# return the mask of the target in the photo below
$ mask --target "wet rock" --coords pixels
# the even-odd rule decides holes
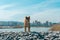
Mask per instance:
[[[60,32],[54,32],[50,31],[52,32],[17,32],[19,33],[15,32],[5,32],[7,33],[4,32],[0,33],[0,40],[60,40]]]

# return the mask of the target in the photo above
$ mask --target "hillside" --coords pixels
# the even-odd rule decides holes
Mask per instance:
[[[54,24],[50,30],[53,31],[60,31],[60,24],[55,24],[55,26]]]

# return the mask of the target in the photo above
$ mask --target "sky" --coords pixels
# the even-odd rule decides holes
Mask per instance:
[[[31,18],[31,22],[35,21],[36,20],[43,22],[47,21],[52,22],[60,22],[60,0],[0,0],[0,21],[17,21],[24,22],[24,17],[26,16],[30,16]]]

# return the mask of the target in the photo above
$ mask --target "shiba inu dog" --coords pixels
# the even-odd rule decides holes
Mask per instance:
[[[26,33],[28,27],[28,32],[30,32],[30,16],[27,17],[27,15],[24,20],[24,28]]]

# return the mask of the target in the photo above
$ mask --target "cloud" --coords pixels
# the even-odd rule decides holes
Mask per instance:
[[[49,8],[57,8],[55,7],[59,5],[56,3],[59,3],[60,5],[59,1],[60,3],[60,0],[47,0],[42,2],[32,5],[28,6],[25,8],[32,10],[37,10],[35,9],[39,10],[37,9],[43,10]]]
[[[0,10],[1,10],[12,7],[15,5],[12,4],[8,4],[6,5],[2,5],[0,6]]]
[[[25,16],[23,15],[28,13],[27,12],[26,10],[11,10],[13,11],[6,10],[0,10],[0,20],[15,20],[15,21],[19,19],[21,19],[21,17]]]
[[[60,9],[48,9],[50,10],[46,10],[42,12],[38,12],[32,15],[31,16],[31,22],[35,20],[37,20],[43,22],[47,21],[54,22],[59,22],[60,20]]]
[[[28,17],[30,15],[31,16],[31,22],[35,20],[40,20],[41,22],[44,22],[48,20],[48,21],[52,21],[52,22],[59,22],[59,20],[60,18],[59,18],[60,16],[56,16],[59,15],[60,11],[59,11],[60,9],[58,8],[58,9],[54,7],[53,9],[51,6],[49,7],[49,5],[52,5],[53,3],[59,2],[59,1],[54,1],[54,0],[53,1],[52,0],[43,1],[44,2],[38,3],[38,4],[30,5],[30,6],[25,7],[25,9],[23,9],[27,11],[27,13],[25,12]],[[19,21],[21,19],[21,21],[24,19],[21,19],[21,16],[18,16],[18,14],[14,15],[15,18],[18,18]],[[23,16],[25,16],[25,14],[23,13]],[[29,15],[27,15],[28,13]],[[19,18],[20,17],[20,19]],[[53,5],[54,6],[54,5]],[[19,14],[20,15],[20,14]],[[21,14],[22,15],[22,14]],[[16,17],[17,16],[17,17]],[[22,17],[23,18],[23,17]]]
[[[23,21],[25,16],[31,16],[31,22],[35,20],[39,20],[43,22],[48,20],[48,21],[53,21],[54,23],[55,21],[58,22],[60,18],[59,18],[60,16],[59,16],[60,14],[59,13],[60,13],[59,9],[60,10],[60,5],[58,9],[58,5],[56,3],[60,2],[59,0],[46,0],[38,3],[32,3],[32,4],[28,5],[29,4],[29,0],[27,4],[25,3],[25,5],[24,5],[24,3],[21,2],[21,3],[20,3],[17,1],[18,3],[12,2],[16,4],[5,4],[5,5],[2,5],[0,6],[0,20],[17,20],[17,21]],[[5,10],[6,8],[7,10]],[[23,3],[21,4],[21,3]],[[23,7],[23,6],[25,6]],[[55,7],[55,6],[57,6]],[[37,1],[38,2],[38,1]],[[56,4],[56,5],[55,5]],[[7,9],[8,8],[8,9]],[[58,15],[58,16],[57,15]],[[57,19],[56,19],[57,18]]]
[[[19,14],[20,15],[24,14],[22,15],[26,14],[27,11],[23,9],[20,10],[20,9],[15,10],[17,9],[11,10],[5,10],[5,9],[16,6],[15,4],[13,5],[14,4],[9,4],[7,5],[1,5],[0,8],[0,20],[15,20],[13,16]]]

